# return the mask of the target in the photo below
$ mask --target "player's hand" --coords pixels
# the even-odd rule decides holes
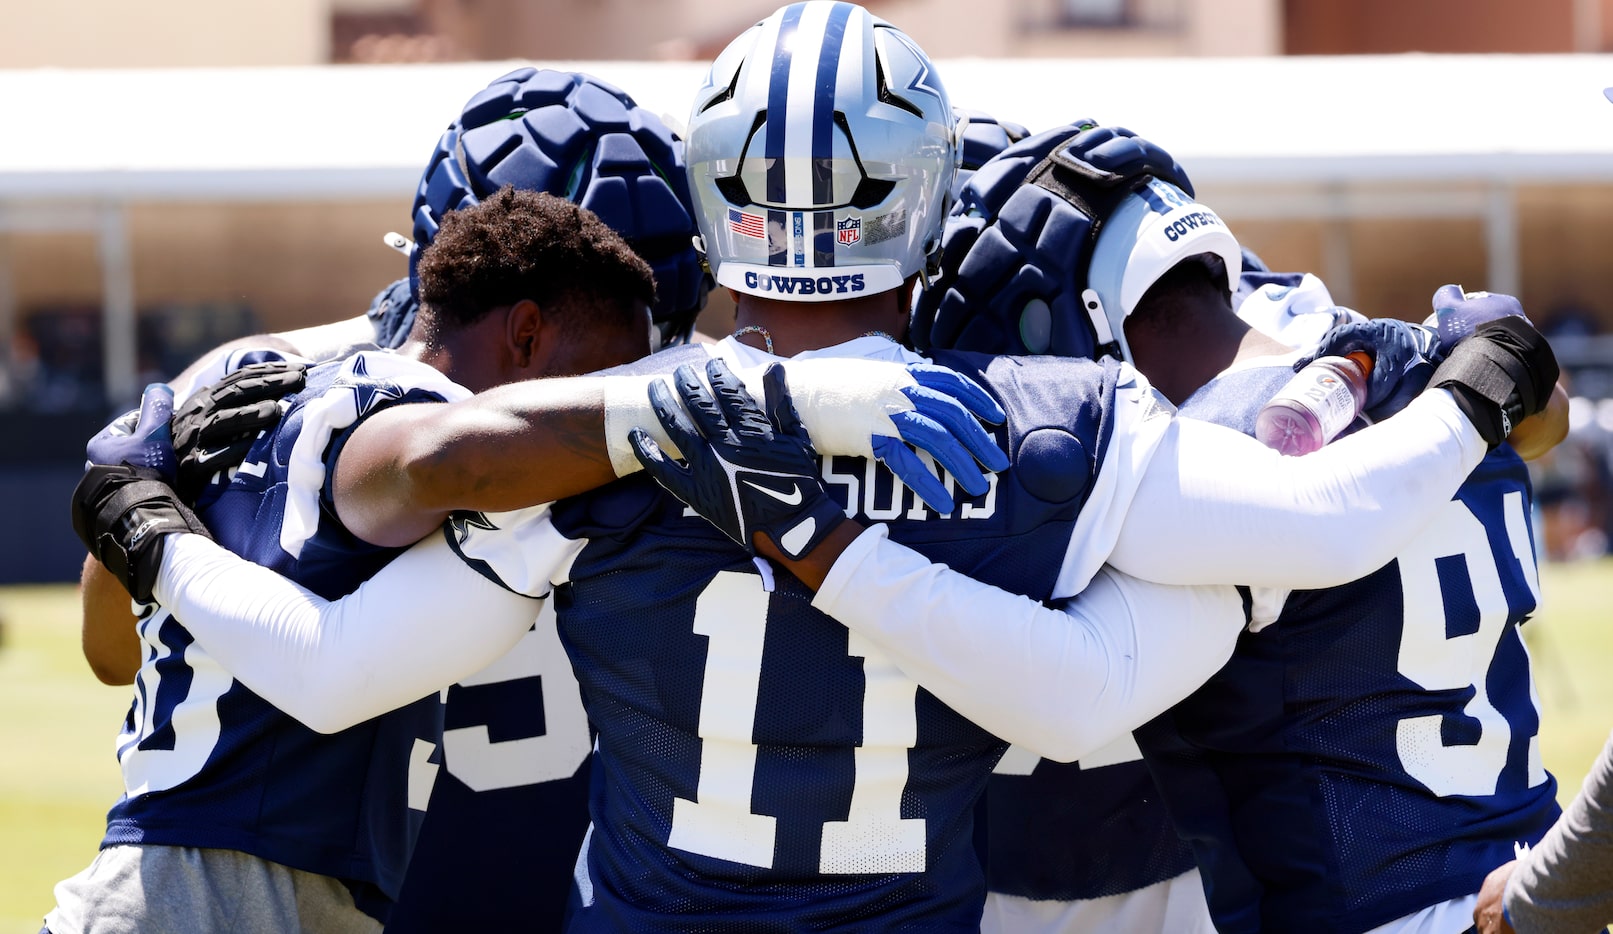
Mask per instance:
[[[1480,291],[1467,293],[1457,284],[1447,284],[1437,289],[1432,298],[1433,313],[1431,322],[1444,349],[1448,351],[1470,335],[1479,324],[1507,316],[1517,316],[1528,320],[1518,299],[1510,295]]]
[[[1184,169],[1170,154],[1157,145],[1122,127],[1087,126],[1068,143],[1061,145],[1058,153],[1082,164],[1082,173],[1106,188],[1144,175],[1155,177],[1175,185],[1191,197],[1195,196],[1194,188]]]
[[[1000,425],[1006,417],[1000,406],[976,382],[943,366],[838,358],[789,360],[782,363],[799,418],[820,453],[878,458],[931,507],[944,514],[953,510],[955,502],[935,473],[908,445],[924,450],[971,495],[984,494],[989,484],[982,470],[999,471],[1007,468],[1009,460],[980,422]]]
[[[197,390],[172,417],[172,439],[178,467],[174,487],[182,502],[194,503],[212,478],[239,466],[259,434],[275,425],[284,413],[280,400],[304,388],[307,365],[288,361],[267,361],[244,366],[211,385]]]
[[[86,447],[86,470],[96,465],[127,465],[152,470],[170,484],[176,475],[176,459],[170,425],[174,397],[172,389],[167,384],[155,383],[147,386],[142,396],[140,407],[115,419],[90,440]]]
[[[1515,859],[1490,872],[1483,882],[1473,914],[1474,926],[1479,934],[1515,934],[1514,930],[1504,913],[1504,899],[1505,889],[1516,864]]]
[[[1296,363],[1296,371],[1320,356],[1343,356],[1356,352],[1365,352],[1373,358],[1373,366],[1368,380],[1367,395],[1363,410],[1370,420],[1379,421],[1400,411],[1426,387],[1435,370],[1439,343],[1431,329],[1393,319],[1373,319],[1335,326],[1324,335],[1316,353]]]
[[[1559,366],[1547,340],[1521,316],[1507,316],[1477,324],[1471,336],[1457,344],[1436,370],[1429,385],[1450,390],[1461,409],[1491,447],[1501,444],[1521,420],[1544,410],[1550,401],[1559,375]]]
[[[765,411],[721,360],[713,358],[707,365],[708,389],[691,365],[680,366],[672,376],[681,405],[661,379],[650,384],[651,403],[662,426],[686,459],[683,465],[666,458],[654,440],[639,427],[630,431],[630,441],[643,467],[666,489],[700,514],[754,555],[754,535],[763,534],[789,559],[807,555],[846,515],[828,496],[819,477],[817,454],[794,411],[782,368],[771,365],[763,375]]]
[[[1436,290],[1432,299],[1433,313],[1425,323],[1434,327],[1439,335],[1442,353],[1447,353],[1462,340],[1471,335],[1478,324],[1504,317],[1515,316],[1528,320],[1520,301],[1511,295],[1486,292],[1466,292],[1458,285],[1448,284]],[[1544,412],[1515,423],[1507,441],[1525,461],[1540,457],[1566,438],[1568,430],[1568,401],[1566,393],[1559,384]]]
[[[172,532],[191,532],[211,537],[199,519],[178,498],[156,470],[123,464],[91,466],[72,494],[72,523],[75,531],[90,553],[110,571],[139,603],[151,603],[153,587],[160,569],[165,539]]]

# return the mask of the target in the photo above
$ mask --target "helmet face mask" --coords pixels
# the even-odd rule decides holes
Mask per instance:
[[[707,259],[720,284],[748,294],[800,301],[831,301],[892,290],[923,269],[938,243],[960,147],[950,102],[926,56],[907,36],[852,3],[811,0],[784,7],[736,39],[715,61],[693,105],[686,152],[690,184]]]

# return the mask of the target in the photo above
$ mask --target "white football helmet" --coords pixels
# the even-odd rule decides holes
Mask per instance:
[[[1124,319],[1132,313],[1147,290],[1176,265],[1191,257],[1206,254],[1220,259],[1229,293],[1237,289],[1242,265],[1242,249],[1224,222],[1209,207],[1196,202],[1179,187],[1152,177],[1143,186],[1124,200],[1105,222],[1095,243],[1082,302],[1098,335],[1099,343],[1117,342],[1124,360],[1132,360],[1123,327]]]
[[[689,179],[706,258],[719,284],[749,294],[798,301],[839,300],[899,288],[907,277],[923,270],[939,242],[960,147],[957,124],[946,92],[925,53],[907,35],[853,3],[810,0],[785,6],[735,39],[715,60],[693,106],[685,146]]]

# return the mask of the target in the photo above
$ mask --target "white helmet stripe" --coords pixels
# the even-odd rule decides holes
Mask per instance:
[[[813,161],[822,155],[817,147],[820,126],[831,126],[832,113],[827,110],[820,115],[818,85],[820,65],[826,55],[836,60],[841,37],[838,30],[828,34],[828,14],[839,4],[809,3],[801,7],[800,24],[790,44],[795,46],[788,64],[786,118],[781,125],[784,129],[785,192],[782,201],[793,208],[814,205]],[[832,108],[833,90],[832,82],[824,101]]]

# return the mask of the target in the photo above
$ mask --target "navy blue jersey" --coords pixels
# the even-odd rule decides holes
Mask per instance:
[[[1555,782],[1542,767],[1537,743],[1538,717],[1527,653],[1517,628],[1537,606],[1538,587],[1530,524],[1529,475],[1518,457],[1504,445],[1486,457],[1439,516],[1398,558],[1367,577],[1340,587],[1289,594],[1272,626],[1242,635],[1231,662],[1199,690],[1137,734],[1174,818],[1195,849],[1218,930],[1359,932],[1478,890],[1488,871],[1512,858],[1514,841],[1536,841],[1557,817]],[[1180,412],[1250,431],[1255,410],[1293,374],[1285,365],[1226,373],[1188,400]]]
[[[578,854],[587,828],[588,765],[592,741],[575,676],[559,642],[553,608],[547,603],[534,628],[502,659],[448,689],[444,711],[443,760],[400,899],[387,927],[389,934],[459,930],[517,930],[537,934],[560,931]]]
[[[451,540],[467,560],[514,590],[542,594],[552,579],[561,632],[599,736],[591,789],[592,828],[571,928],[586,931],[978,930],[984,881],[972,844],[972,810],[1005,746],[904,677],[876,648],[811,607],[812,593],[792,577],[756,561],[642,474],[561,504],[533,520],[550,523],[546,538],[513,518],[473,516],[452,523]],[[961,498],[951,515],[937,516],[881,466],[853,458],[826,458],[821,469],[828,489],[857,519],[887,522],[894,538],[983,581],[1040,599],[1051,597],[1077,543],[1071,540],[1111,434],[1120,369],[1114,363],[947,354],[936,360],[979,379],[1009,412],[1002,436],[1015,463],[981,497]],[[679,362],[703,362],[709,351],[699,346],[670,350],[633,366],[641,372],[666,372]]]
[[[1135,745],[1129,755],[1113,757],[1116,761],[1055,762],[1038,758],[1030,768],[999,769],[992,775],[982,809],[987,829],[982,842],[989,891],[1036,900],[1079,901],[1127,893],[1173,878],[1194,867],[1192,851],[1177,833]]]
[[[146,656],[136,680],[136,696],[118,743],[126,795],[110,810],[104,845],[152,844],[231,849],[346,882],[361,909],[382,919],[398,892],[435,766],[441,726],[440,702],[434,696],[332,735],[321,735],[300,724],[231,678],[169,613],[160,610],[138,626]],[[197,510],[220,544],[333,600],[351,591],[399,552],[360,541],[339,523],[331,498],[330,470],[353,425],[390,405],[468,395],[431,368],[387,354],[366,353],[310,369],[306,383],[275,430],[257,441],[229,483],[206,492]]]

